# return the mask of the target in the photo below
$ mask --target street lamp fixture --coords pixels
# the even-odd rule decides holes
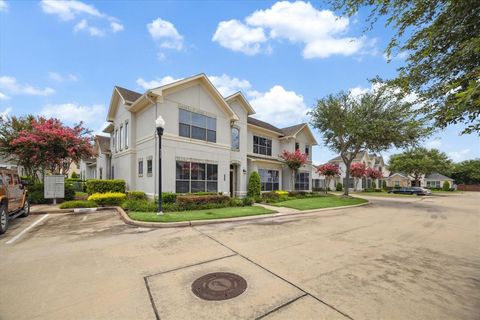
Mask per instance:
[[[158,181],[159,187],[158,198],[158,202],[157,215],[163,215],[162,204],[162,137],[164,129],[165,123],[165,121],[160,115],[155,121],[156,128],[159,139],[158,163],[159,168],[158,171]]]

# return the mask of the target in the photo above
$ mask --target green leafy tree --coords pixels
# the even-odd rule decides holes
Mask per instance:
[[[443,191],[449,191],[450,189],[450,183],[448,181],[444,181],[443,185],[442,187]]]
[[[259,197],[261,193],[261,188],[260,175],[255,171],[253,172],[252,172],[249,178],[247,189],[247,196],[255,198],[255,197]]]
[[[455,163],[449,175],[457,184],[480,184],[480,159],[475,159],[473,160],[467,160],[459,163]]]
[[[424,121],[417,119],[412,105],[402,99],[384,86],[380,86],[375,91],[366,93],[357,97],[345,92],[341,92],[335,95],[330,95],[317,101],[317,104],[309,114],[311,118],[311,125],[319,130],[327,147],[340,155],[347,168],[350,168],[353,161],[358,153],[363,150],[378,152],[384,151],[392,147],[402,148],[414,145],[427,135],[429,131],[424,125]],[[346,181],[349,181],[350,175],[349,170],[346,170]],[[344,187],[344,194],[348,196],[348,187]]]
[[[415,185],[417,186],[422,175],[427,175],[435,172],[442,173],[448,172],[451,168],[452,163],[445,153],[435,149],[428,149],[421,147],[413,148],[401,153],[392,155],[389,160],[388,169],[392,172],[400,172],[408,174],[414,178]]]
[[[437,126],[444,127],[450,124],[463,123],[467,125],[462,133],[480,132],[480,28],[480,4],[478,0],[431,0],[425,1],[403,0],[330,0],[336,10],[342,11],[349,16],[356,15],[361,8],[367,7],[371,12],[367,19],[368,29],[380,18],[385,18],[386,25],[394,28],[395,32],[384,52],[389,58],[397,54],[407,54],[406,63],[398,69],[398,75],[389,83],[417,94],[418,100],[423,106],[422,111],[435,120]]]

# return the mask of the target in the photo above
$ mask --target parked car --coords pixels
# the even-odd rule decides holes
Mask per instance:
[[[0,234],[5,233],[8,227],[9,221],[15,218],[28,216],[30,212],[30,205],[28,199],[28,195],[24,185],[20,180],[16,171],[4,168],[0,168]]]
[[[425,188],[419,187],[403,187],[405,188],[395,189],[388,191],[388,193],[399,194],[406,194],[413,195],[415,194],[419,196],[422,195],[429,195],[432,193],[431,190]]]

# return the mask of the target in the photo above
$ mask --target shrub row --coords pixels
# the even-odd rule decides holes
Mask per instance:
[[[44,199],[44,183],[37,183],[35,184],[30,184],[25,188],[27,188],[30,204],[43,204],[50,203],[53,199]],[[74,200],[75,196],[75,190],[71,183],[65,183],[65,195],[64,200],[67,201]]]
[[[321,197],[326,196],[322,193],[312,192],[301,191],[281,192],[276,191],[272,192],[267,192],[263,193],[259,199],[257,199],[257,202],[261,202],[272,203],[284,201],[289,200],[305,198],[316,197]]]
[[[69,201],[65,202],[60,205],[60,209],[83,208],[94,208],[98,207],[97,203],[93,201],[81,200],[75,200],[73,201]]]
[[[108,192],[106,193],[95,193],[91,195],[88,197],[88,201],[93,201],[97,203],[98,205],[103,206],[118,206],[120,205],[126,200],[127,196],[125,193],[115,192]]]
[[[86,181],[86,192],[91,195],[97,193],[106,193],[110,192],[117,193],[125,193],[126,189],[126,185],[125,180],[104,180],[90,179]]]

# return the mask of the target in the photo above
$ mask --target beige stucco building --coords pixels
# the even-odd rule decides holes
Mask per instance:
[[[256,112],[240,91],[228,97],[223,97],[203,73],[156,88],[148,90],[143,94],[116,86],[113,91],[107,119],[110,123],[103,132],[110,134],[110,157],[107,161],[109,170],[105,177],[126,180],[128,189],[145,191],[149,195],[158,194],[158,137],[155,126],[155,119],[161,115],[166,122],[162,139],[162,192],[219,192],[236,196],[242,196],[246,194],[249,175],[254,171],[260,172],[263,191],[282,189],[287,190],[311,190],[312,168],[312,146],[318,144],[307,124],[300,124],[285,128],[279,128],[251,117]],[[278,157],[283,150],[293,151],[297,148],[308,154],[309,162],[298,171],[294,184],[292,173]]]

